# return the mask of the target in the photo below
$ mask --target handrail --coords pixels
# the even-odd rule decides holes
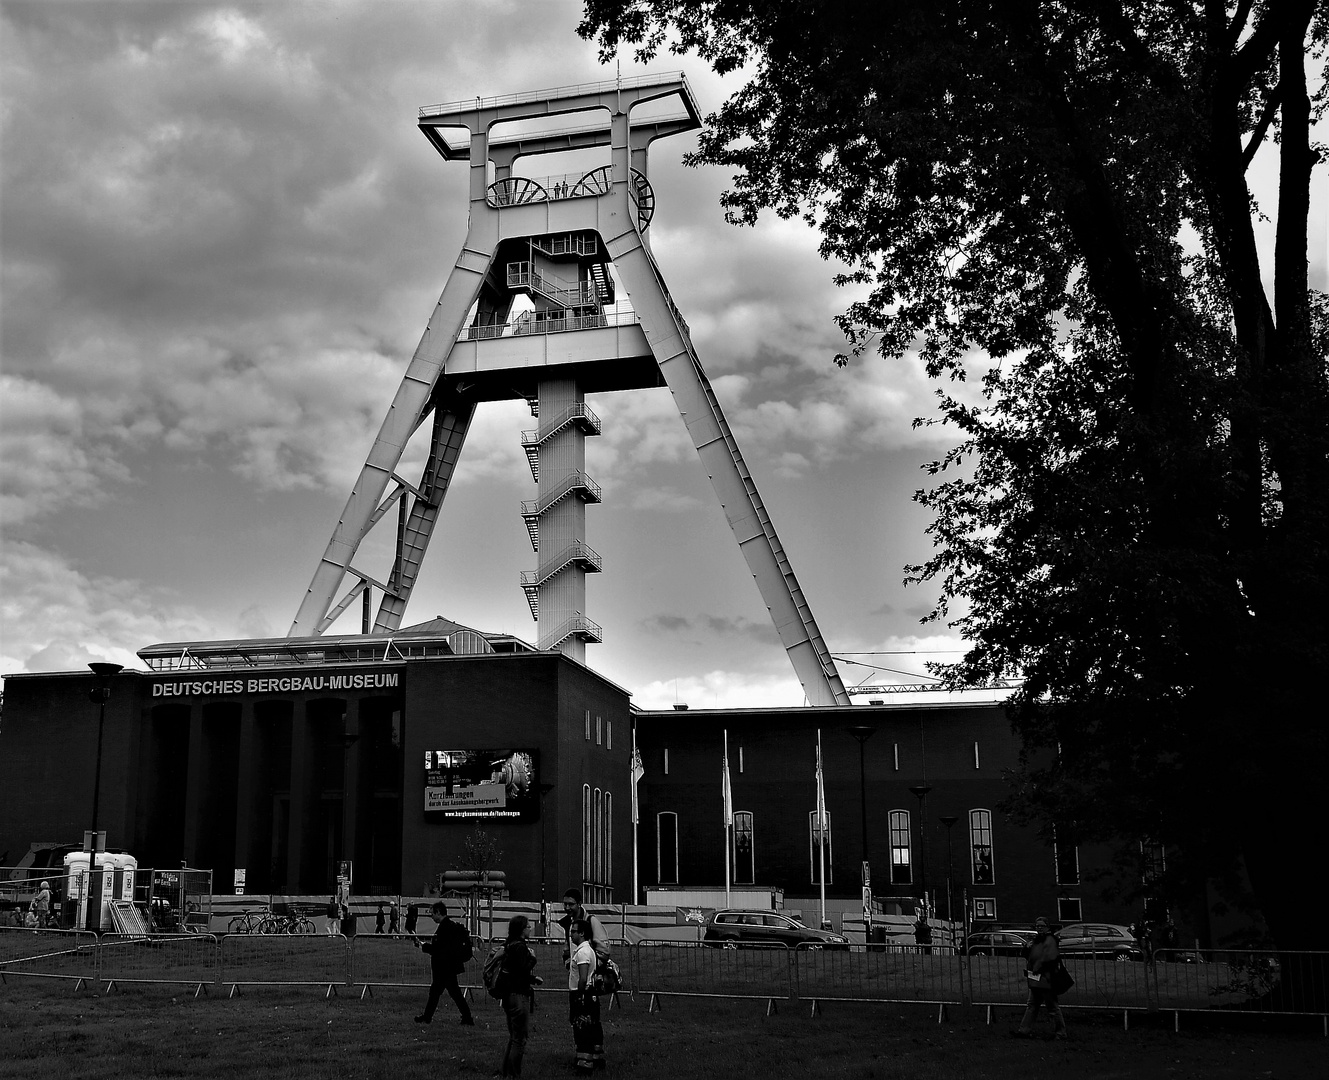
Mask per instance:
[[[418,116],[422,117],[476,111],[526,103],[540,103],[563,98],[605,93],[618,89],[633,89],[679,81],[691,93],[684,71],[679,71],[643,75],[620,79],[574,84],[543,90],[458,101],[420,107]]]
[[[593,640],[598,642],[603,640],[603,627],[582,616],[574,616],[560,625],[550,636],[547,645],[542,645],[542,648],[553,648],[567,638],[577,633],[584,633]]]
[[[458,341],[475,340],[491,340],[500,338],[635,325],[640,323],[636,311],[622,311],[582,316],[571,316],[564,318],[522,320],[515,322],[465,327],[458,336]]]
[[[535,571],[522,571],[520,578],[522,587],[541,585],[574,561],[583,561],[590,564],[592,571],[600,571],[602,567],[601,556],[582,541],[574,540],[567,545],[551,559],[542,562],[541,566]]]
[[[523,516],[538,516],[550,507],[574,491],[583,490],[590,496],[589,501],[600,502],[602,494],[601,488],[583,472],[577,471],[570,475],[552,492],[536,500],[526,500],[521,503],[521,512]]]
[[[582,281],[575,284],[567,283],[551,275],[546,275],[527,260],[508,262],[506,266],[506,283],[509,288],[527,287],[547,298],[568,306],[578,307],[593,306],[598,303],[597,291],[592,282]]]
[[[536,430],[521,431],[521,445],[526,446],[537,446],[577,419],[585,419],[594,433],[598,434],[602,427],[600,419],[584,402],[573,402],[557,416],[540,425]]]

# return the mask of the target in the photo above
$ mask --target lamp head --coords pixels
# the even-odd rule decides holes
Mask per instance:
[[[907,789],[920,800],[933,790],[930,785],[914,785]]]

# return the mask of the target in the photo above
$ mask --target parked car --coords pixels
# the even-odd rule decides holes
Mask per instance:
[[[797,918],[782,912],[756,910],[722,909],[713,913],[707,920],[703,942],[714,947],[780,944],[792,948],[800,944],[816,947],[848,949],[849,942],[846,937],[832,932],[808,927]]]
[[[1061,955],[1072,956],[1094,955],[1121,961],[1143,959],[1143,953],[1129,927],[1115,924],[1075,923],[1064,927],[1057,933]]]
[[[1035,932],[1031,930],[1004,930],[970,933],[966,942],[966,951],[967,955],[1006,956],[1022,956],[1035,936]]]

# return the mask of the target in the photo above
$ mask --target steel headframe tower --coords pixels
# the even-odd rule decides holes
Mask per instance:
[[[602,496],[585,470],[585,438],[600,433],[600,421],[584,402],[587,394],[668,385],[809,701],[815,704],[849,704],[849,699],[668,289],[650,250],[646,233],[654,212],[654,194],[647,177],[647,152],[652,141],[701,126],[692,90],[680,72],[421,108],[418,126],[445,159],[469,161],[469,228],[462,249],[291,627],[290,636],[319,635],[360,596],[368,619],[370,588],[382,592],[373,632],[390,634],[399,627],[478,401],[526,398],[539,425],[521,436],[539,492],[520,508],[539,562],[536,570],[521,575],[543,649],[558,649],[583,662],[586,642],[601,641],[601,628],[585,616],[585,574],[601,570],[601,559],[585,542],[585,508]],[[396,504],[398,520],[396,556],[387,580],[377,580],[353,564],[360,542]],[[608,146],[610,163],[590,170],[536,178],[520,159]],[[431,446],[421,478],[413,485],[396,473],[407,441],[432,416]],[[342,600],[335,600],[347,576],[355,580]]]

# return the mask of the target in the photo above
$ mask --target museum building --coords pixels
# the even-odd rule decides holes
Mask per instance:
[[[726,834],[731,884],[800,898],[825,893],[842,904],[861,897],[861,862],[870,863],[872,892],[883,909],[907,913],[925,892],[935,914],[1024,922],[1039,914],[1130,922],[1130,912],[1081,887],[1079,851],[1052,846],[999,811],[1019,749],[1001,704],[895,703],[774,709],[645,711],[632,708],[630,693],[558,651],[539,651],[511,636],[484,634],[440,618],[392,634],[162,644],[140,650],[146,669],[112,675],[104,708],[88,699],[96,677],[87,672],[8,675],[0,740],[0,865],[11,864],[36,841],[77,843],[91,820],[102,722],[97,819],[111,846],[128,850],[142,866],[211,868],[216,892],[229,892],[239,870],[247,893],[330,894],[340,862],[351,860],[356,894],[425,894],[445,870],[466,868],[465,840],[481,826],[501,852],[496,862],[514,899],[556,898],[572,882],[594,903],[642,902],[646,892],[724,888]],[[820,746],[828,823],[823,851],[815,817],[817,742]],[[733,826],[726,830],[722,792],[726,747]],[[642,760],[634,825],[632,779],[633,740]]]

